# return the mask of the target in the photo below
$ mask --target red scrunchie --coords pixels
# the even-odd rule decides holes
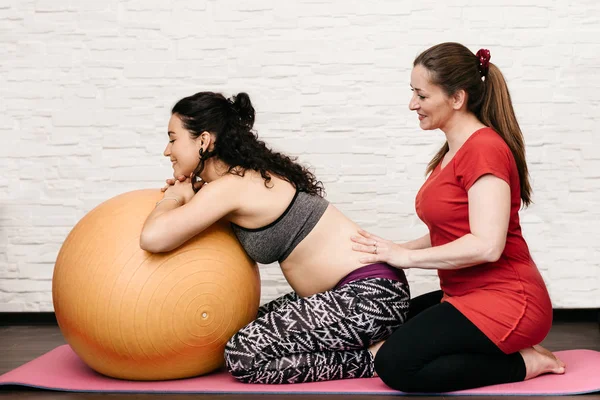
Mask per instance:
[[[481,76],[484,77],[487,75],[489,69],[489,65],[490,59],[491,58],[490,51],[487,49],[480,49],[476,54],[476,55],[479,59],[480,69]]]

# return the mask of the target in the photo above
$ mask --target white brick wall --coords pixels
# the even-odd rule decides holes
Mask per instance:
[[[180,98],[200,90],[250,93],[258,111],[256,130],[276,148],[301,157],[326,184],[328,199],[366,228],[394,240],[408,240],[426,232],[414,212],[414,197],[423,180],[424,166],[443,140],[441,132],[422,132],[408,108],[410,63],[419,52],[440,41],[460,41],[475,51],[485,46],[506,75],[526,140],[536,203],[522,214],[524,233],[547,282],[555,307],[600,307],[600,200],[600,148],[596,128],[600,122],[600,4],[595,0],[398,1],[310,0],[301,1],[163,0],[0,0],[0,311],[51,311],[51,273],[57,252],[72,226],[99,202],[123,192],[146,187],[158,187],[170,173],[169,162],[161,157],[170,107]],[[289,290],[276,265],[263,268],[263,302]],[[409,275],[414,295],[437,288],[434,274],[411,270]]]

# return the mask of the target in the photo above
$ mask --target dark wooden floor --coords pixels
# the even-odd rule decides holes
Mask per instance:
[[[0,375],[13,369],[43,354],[65,342],[57,326],[51,325],[21,326],[0,326]],[[102,394],[68,393],[4,387],[0,391],[0,397],[4,398],[27,399],[66,399],[70,400],[79,399],[123,398],[128,399],[172,399],[176,400],[191,399],[212,400],[210,399],[227,400],[281,399],[292,400],[339,400],[343,399],[360,400],[381,400],[389,396],[357,395],[245,395],[198,395],[118,394]],[[551,350],[582,349],[590,349],[600,351],[600,329],[597,321],[557,321],[543,344]],[[600,400],[600,393],[591,395],[554,397],[548,396],[537,397],[536,399],[589,399]],[[434,399],[438,400],[445,397],[438,396],[434,397],[420,397],[420,399]],[[513,400],[524,399],[527,397],[513,396]],[[468,396],[469,399],[474,400],[479,397]],[[491,397],[480,397],[489,400]]]

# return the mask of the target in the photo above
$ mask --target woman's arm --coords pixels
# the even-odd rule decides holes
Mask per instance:
[[[454,241],[444,245],[420,249],[409,249],[373,235],[352,239],[358,244],[353,246],[355,250],[371,254],[361,258],[361,262],[370,263],[382,261],[401,268],[444,269],[442,270],[459,269],[489,262],[495,262],[500,258],[505,246],[511,207],[510,188],[507,182],[491,174],[487,174],[478,179],[468,191],[470,233]],[[377,242],[377,250],[373,242]]]
[[[419,238],[411,241],[399,244],[399,246],[409,250],[416,250],[429,248],[431,247],[430,234],[428,233],[422,237]]]
[[[239,177],[227,175],[205,186],[187,202],[185,198],[189,195],[189,191],[193,192],[189,180],[184,183],[176,182],[174,186],[165,192],[165,201],[161,201],[148,217],[142,229],[140,240],[140,247],[144,250],[154,253],[165,252],[175,249],[219,220],[236,210],[239,206]],[[178,201],[168,199],[175,197]]]
[[[495,262],[500,258],[505,246],[511,207],[510,188],[507,182],[493,175],[489,174],[478,179],[468,192],[470,233],[454,241],[444,245],[421,250],[415,250],[409,254],[407,267],[431,269],[458,269],[489,262]]]

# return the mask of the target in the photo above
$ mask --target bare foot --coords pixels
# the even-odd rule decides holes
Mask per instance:
[[[554,358],[558,363],[560,367],[566,367],[565,363],[554,355],[553,353],[545,348],[538,344],[533,346],[534,350],[544,355]]]
[[[536,346],[521,350],[520,353],[525,363],[526,369],[526,375],[525,380],[531,379],[540,375],[548,373],[561,374],[565,373],[565,368],[564,363],[556,358],[551,352],[538,345]]]
[[[374,360],[377,353],[379,349],[383,344],[386,341],[381,341],[369,346],[368,351],[372,354],[373,360]],[[376,377],[378,376],[376,372],[374,370],[374,375],[372,376]]]

